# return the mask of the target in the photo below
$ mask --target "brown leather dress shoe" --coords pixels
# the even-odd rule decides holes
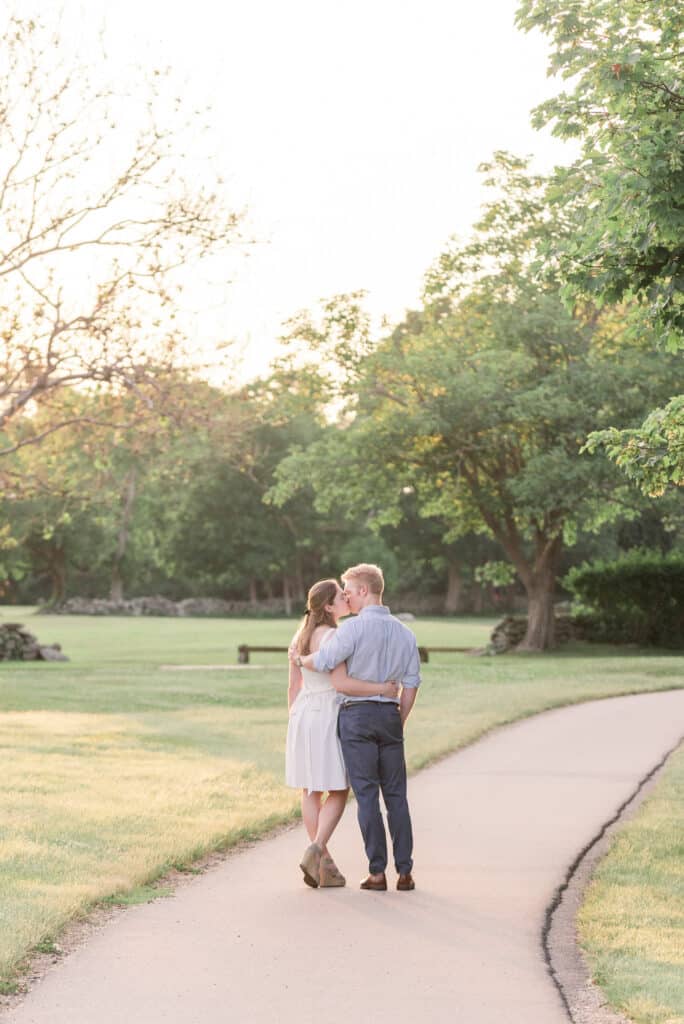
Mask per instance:
[[[361,889],[373,891],[387,891],[387,882],[385,874],[383,873],[379,875],[375,875],[369,874],[360,884]]]
[[[415,889],[415,883],[410,873],[408,874],[399,874],[396,885],[397,890],[402,891],[410,891]]]

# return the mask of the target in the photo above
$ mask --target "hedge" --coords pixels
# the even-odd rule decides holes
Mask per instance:
[[[563,584],[574,596],[573,617],[586,639],[615,643],[635,643],[639,645],[684,648],[684,553],[663,554],[654,551],[634,550],[613,561],[599,560],[573,567],[563,580]]]

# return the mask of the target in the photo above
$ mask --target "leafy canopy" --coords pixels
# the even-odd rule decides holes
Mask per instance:
[[[564,239],[560,248],[564,276],[574,293],[584,293],[600,301],[613,302],[633,298],[647,305],[652,322],[673,349],[681,345],[684,334],[684,153],[682,71],[684,60],[684,10],[678,0],[521,0],[516,21],[523,29],[537,28],[550,37],[553,46],[549,74],[560,74],[573,87],[537,107],[532,117],[536,126],[551,124],[556,136],[582,139],[582,157],[569,168],[559,169],[551,197],[560,206],[579,200],[583,213],[583,230]]]

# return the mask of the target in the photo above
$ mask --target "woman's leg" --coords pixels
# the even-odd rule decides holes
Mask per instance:
[[[301,808],[303,821],[307,832],[312,843],[316,840],[319,824],[319,819],[321,807],[322,792],[317,791],[309,792],[305,788],[302,792]]]
[[[307,885],[317,888],[320,883],[320,864],[323,852],[317,847],[315,841],[319,826],[322,792],[318,791],[309,792],[303,789],[302,794],[302,817],[311,842],[305,851],[299,866],[304,874],[304,880]]]
[[[317,830],[313,840],[323,851],[327,853],[327,844],[342,816],[346,805],[348,789],[329,791],[327,799],[320,809]]]

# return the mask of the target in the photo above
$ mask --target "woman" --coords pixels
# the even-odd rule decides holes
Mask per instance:
[[[300,863],[306,884],[315,887],[345,886],[345,878],[339,871],[328,851],[327,844],[344,811],[349,785],[337,731],[338,691],[351,696],[397,696],[398,688],[394,682],[379,684],[349,678],[344,664],[337,666],[331,674],[297,667],[291,657],[289,675],[288,697],[289,719],[286,749],[286,784],[302,790],[302,817],[311,842]],[[329,579],[314,584],[309,591],[305,615],[292,643],[291,653],[306,655],[317,650],[336,627],[339,619],[350,613],[342,590],[336,581]],[[324,792],[329,795],[323,803]]]

